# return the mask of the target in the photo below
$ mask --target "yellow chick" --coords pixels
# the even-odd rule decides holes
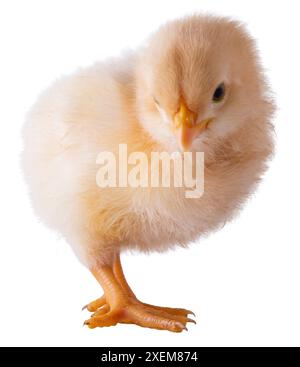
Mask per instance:
[[[272,126],[270,122],[274,107],[256,52],[254,42],[241,24],[226,18],[196,15],[167,23],[151,36],[147,43],[134,53],[96,64],[59,80],[42,94],[28,116],[24,129],[23,165],[34,208],[38,216],[50,227],[62,234],[71,245],[81,262],[89,268],[104,290],[104,295],[86,306],[94,315],[84,323],[91,328],[115,325],[119,323],[130,323],[145,327],[180,332],[185,329],[187,322],[194,322],[187,316],[193,312],[180,308],[161,307],[143,303],[135,295],[126,281],[120,262],[120,253],[128,248],[143,251],[163,251],[176,246],[186,246],[201,236],[219,228],[234,216],[255,188],[266,168],[266,163],[273,150]],[[164,187],[113,185],[101,188],[96,179],[99,166],[97,159],[100,152],[110,152],[118,156],[120,144],[126,144],[128,152],[142,152],[149,158],[153,152],[204,152],[205,190],[199,198],[186,198],[185,187]]]

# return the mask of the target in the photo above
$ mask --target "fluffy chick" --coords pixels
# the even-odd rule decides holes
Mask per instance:
[[[71,245],[82,263],[90,269],[103,288],[105,295],[86,306],[95,315],[85,322],[89,327],[108,326],[120,323],[132,323],[142,326],[179,332],[186,328],[190,311],[183,309],[161,307],[145,304],[138,300],[125,280],[119,257],[121,251],[132,248],[142,251],[162,251],[177,245],[183,246],[216,229],[232,218],[255,187],[266,168],[266,162],[272,152],[272,127],[270,123],[273,107],[253,42],[242,25],[229,19],[206,16],[193,16],[165,24],[135,53],[94,65],[59,80],[42,94],[28,116],[24,129],[24,145],[23,164],[34,208],[39,217],[49,226],[62,234]],[[203,151],[205,155],[205,192],[199,199],[186,199],[184,188],[98,187],[95,178],[99,167],[95,162],[100,151],[117,152],[120,143],[127,143],[129,152],[145,152],[149,157],[152,151]],[[180,128],[174,124],[180,114]]]

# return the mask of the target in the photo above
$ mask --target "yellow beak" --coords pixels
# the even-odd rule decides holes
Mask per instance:
[[[199,123],[196,123],[196,119],[197,117],[194,112],[189,110],[184,102],[181,102],[179,110],[174,116],[174,126],[178,137],[180,148],[181,146],[182,151],[189,151],[195,138],[197,138],[207,127],[212,120],[212,118],[210,118],[203,120]]]

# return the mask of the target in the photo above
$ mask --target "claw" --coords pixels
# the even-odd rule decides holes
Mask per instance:
[[[188,330],[186,326],[185,327],[184,325],[183,330],[189,331]]]
[[[189,310],[185,310],[187,315],[189,315],[189,314],[195,317],[196,317],[196,315],[193,311]]]

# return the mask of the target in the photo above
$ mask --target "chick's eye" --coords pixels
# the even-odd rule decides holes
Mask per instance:
[[[213,102],[217,102],[215,103],[222,101],[225,95],[225,87],[224,83],[221,83],[216,89],[213,95],[213,99],[212,97]]]

